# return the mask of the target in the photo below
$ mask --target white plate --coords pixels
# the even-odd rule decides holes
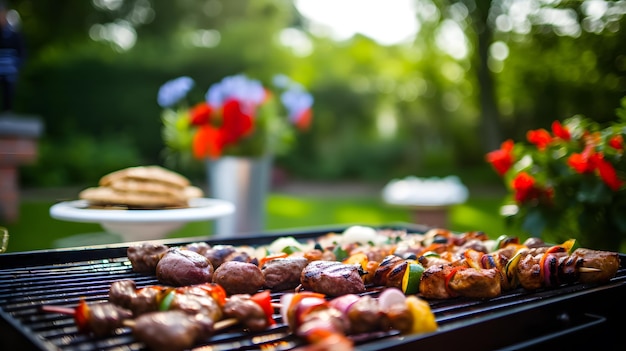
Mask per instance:
[[[50,209],[50,216],[56,219],[77,222],[100,223],[105,230],[121,235],[125,241],[134,241],[164,238],[169,233],[181,227],[188,222],[208,220],[226,216],[235,212],[235,206],[231,203],[220,199],[199,198],[191,200],[188,208],[159,210],[125,210],[103,209],[89,209],[87,201],[83,200],[68,201],[55,204]]]

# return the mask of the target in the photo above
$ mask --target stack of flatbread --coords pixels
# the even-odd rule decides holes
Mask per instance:
[[[98,186],[85,189],[79,193],[79,198],[85,200],[93,207],[125,208],[134,209],[149,209],[182,208],[189,207],[189,199],[203,197],[203,191],[199,188],[191,185],[187,178],[177,173],[158,166],[138,166],[124,169],[107,174],[100,179]]]

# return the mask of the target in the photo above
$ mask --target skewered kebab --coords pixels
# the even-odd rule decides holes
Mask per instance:
[[[176,288],[161,286],[150,286],[137,289],[133,280],[123,280],[112,283],[108,301],[88,305],[82,298],[75,310],[56,306],[42,306],[43,311],[73,315],[79,331],[100,336],[108,334],[117,328],[130,327],[136,338],[155,350],[180,350],[188,348],[212,335],[216,331],[235,324],[242,324],[251,331],[259,331],[275,324],[269,291],[261,292],[251,296],[242,294],[234,295],[227,299],[226,292],[217,284],[207,284]]]
[[[81,300],[76,308],[72,312],[81,331],[94,332],[105,328],[91,328],[92,323],[99,323],[120,326],[123,320],[154,312],[176,310],[190,315],[203,314],[215,321],[236,317],[247,329],[260,330],[276,323],[272,317],[271,297],[268,290],[251,295],[245,294],[238,294],[227,297],[225,290],[217,284],[205,284],[174,288],[166,286],[152,285],[137,289],[134,280],[124,279],[112,283],[109,292],[109,301],[92,304],[88,304]],[[45,311],[65,313],[68,309],[56,306],[42,306]],[[258,327],[259,323],[254,319],[262,319],[267,323],[263,326]],[[115,322],[98,317],[106,316],[119,321]],[[235,314],[232,310],[239,310]]]
[[[275,290],[290,289],[301,283],[302,288],[336,296],[347,293],[357,293],[363,291],[361,279],[365,285],[376,285],[401,288],[408,294],[423,291],[425,297],[444,298],[460,295],[469,297],[486,298],[494,297],[507,290],[520,286],[518,280],[526,271],[513,273],[511,262],[519,262],[520,255],[513,260],[513,256],[523,248],[527,249],[544,244],[540,240],[532,239],[520,245],[517,238],[506,237],[500,238],[492,245],[485,234],[480,232],[468,232],[461,235],[456,235],[447,230],[437,229],[426,233],[416,246],[398,245],[394,250],[387,247],[381,249],[365,245],[348,244],[343,246],[335,245],[333,249],[318,247],[312,250],[293,255],[284,253],[269,255],[258,261],[261,268],[261,275],[255,265],[250,265],[250,278],[258,277],[260,282],[260,276],[268,273],[272,278],[271,285],[266,282],[264,286]],[[305,265],[309,260],[322,259],[327,260],[341,258],[341,254],[350,256],[342,262],[349,264],[360,263],[362,270],[357,274],[349,274],[348,266],[329,261],[320,261],[305,272]],[[598,281],[581,263],[579,268],[569,268],[577,272],[584,271],[588,281]],[[617,255],[613,254],[615,264],[610,264],[604,275],[609,276],[615,275],[615,269],[618,265]],[[427,282],[423,284],[410,276],[422,276],[426,268],[437,265],[441,268],[433,268],[426,272]],[[393,265],[383,259],[379,262],[373,258],[392,251]],[[449,268],[450,261],[459,266],[468,266],[467,262],[474,263],[473,270],[467,270],[463,267]],[[345,270],[347,283],[340,278],[343,274],[332,274],[333,269]],[[420,259],[415,261],[398,259],[398,255]],[[520,285],[528,289],[535,289],[542,286],[540,281],[538,286]],[[481,256],[475,258],[467,257],[466,252]],[[571,278],[561,278],[562,283],[572,282]],[[499,249],[495,252],[487,253],[491,247]],[[207,251],[208,244],[194,244],[203,247]],[[234,279],[240,281],[254,281],[254,279]],[[222,285],[228,287],[230,282],[222,281]],[[302,271],[299,283],[297,271]],[[231,253],[238,251],[231,247]],[[548,262],[555,262],[552,257]]]
[[[139,340],[143,342],[152,350],[183,350],[191,347],[198,342],[211,336],[215,331],[220,330],[234,324],[234,319],[215,322],[208,316],[200,314],[188,314],[181,310],[159,311],[144,313],[133,320],[131,311],[124,309],[109,302],[102,302],[89,305],[82,299],[76,308],[72,309],[55,306],[42,306],[42,310],[46,312],[73,315],[79,332],[102,336],[108,335],[115,329],[126,327],[130,327],[134,336]]]
[[[254,331],[262,330],[275,323],[272,317],[271,298],[268,291],[259,292],[253,295],[247,294],[236,294],[228,297],[224,288],[215,283],[173,288],[155,285],[137,289],[134,280],[120,280],[111,284],[109,295],[109,301],[117,305],[130,309],[136,315],[155,311],[180,310],[190,314],[201,314],[210,316],[214,320],[220,320],[224,317],[229,318],[235,318],[247,328]]]
[[[180,350],[191,347],[214,334],[215,332],[231,325],[235,322],[245,323],[248,329],[255,331],[263,330],[274,323],[270,292],[266,290],[252,296],[240,294],[226,298],[225,293],[219,286],[206,284],[181,288],[172,288],[161,286],[152,286],[136,289],[133,280],[122,280],[113,283],[110,290],[110,301],[88,305],[82,300],[72,312],[80,331],[101,335],[105,335],[115,329],[122,327],[130,327],[134,336],[154,350]],[[403,294],[398,291],[393,293],[384,290],[376,300],[370,296],[345,295],[327,302],[322,294],[309,292],[286,295],[299,297],[310,296],[322,298],[328,306],[332,307],[332,314],[337,321],[346,324],[347,329],[336,329],[332,339],[325,338],[328,326],[324,319],[329,315],[317,313],[306,317],[301,307],[297,309],[298,319],[307,320],[306,327],[299,328],[299,335],[322,348],[339,340],[343,350],[352,343],[343,335],[374,331],[397,330],[403,333],[426,332],[436,328],[436,323],[427,303],[414,297],[407,299],[405,304],[391,307],[392,302],[397,302],[399,293],[405,299]],[[188,296],[195,297],[209,295],[217,301],[225,301],[222,307],[223,315],[229,319],[218,320],[222,314],[213,315],[184,299],[178,298]],[[140,304],[133,309],[143,312],[133,320],[133,312],[115,304]],[[63,308],[55,306],[44,306],[44,310],[50,312],[62,312]],[[151,296],[160,303],[148,303],[146,296]],[[149,308],[161,309],[156,311]]]
[[[616,274],[619,267],[619,257],[618,253],[585,249],[580,248],[569,254],[574,241],[568,241],[561,245],[531,248],[516,244],[515,250],[485,253],[470,249],[465,250],[461,259],[450,262],[437,258],[435,263],[421,269],[412,269],[421,265],[415,261],[405,260],[396,256],[389,256],[383,260],[375,273],[374,284],[401,288],[407,293],[418,293],[425,298],[442,299],[458,296],[477,298],[490,298],[498,296],[501,291],[513,289],[519,286],[528,290],[553,287],[576,282],[587,283],[604,283]],[[430,258],[420,257],[422,263]]]
[[[352,346],[351,342],[343,336],[367,332],[378,331],[396,330],[404,334],[431,332],[437,330],[437,324],[428,303],[414,296],[407,297],[397,289],[391,288],[385,290],[375,299],[367,295],[363,296],[349,294],[327,300],[324,294],[310,292],[292,293],[284,294],[281,298],[281,315],[294,334],[314,344],[321,344],[330,349],[344,349]]]

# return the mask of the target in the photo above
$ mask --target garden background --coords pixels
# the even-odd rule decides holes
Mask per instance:
[[[483,158],[487,152],[496,149],[505,138],[524,140],[527,129],[550,128],[550,123],[579,113],[600,122],[615,121],[615,111],[626,92],[626,1],[471,0],[411,1],[420,31],[403,43],[383,44],[360,34],[339,41],[298,12],[298,1],[278,0],[127,0],[11,1],[9,5],[19,13],[22,32],[26,39],[28,56],[20,75],[14,113],[39,117],[44,124],[37,162],[20,168],[20,186],[34,193],[52,188],[78,189],[95,184],[102,175],[124,167],[141,164],[163,164],[187,175],[196,183],[205,179],[203,165],[170,164],[164,159],[159,106],[155,102],[159,86],[167,80],[186,74],[197,82],[196,96],[200,99],[208,86],[226,76],[242,72],[268,83],[279,72],[301,82],[315,97],[313,128],[297,139],[291,152],[276,158],[275,200],[284,194],[299,202],[308,198],[300,192],[280,192],[280,186],[294,182],[322,184],[363,184],[381,186],[391,179],[413,175],[423,177],[457,175],[471,188],[469,205],[488,197],[487,219],[472,212],[453,212],[452,230],[485,230],[492,236],[514,232],[496,211],[506,196],[502,182]],[[38,202],[28,197],[19,223],[6,223],[13,236],[43,234],[52,227],[60,237],[76,229],[43,224],[43,229],[25,228],[26,223],[53,221],[42,212],[52,200],[44,199],[38,216],[29,218],[29,206]],[[270,220],[270,229],[343,221],[306,211],[292,222],[282,219]],[[365,209],[361,216],[351,217],[345,221],[375,222]],[[370,193],[373,211],[385,210],[378,197]],[[343,197],[358,212],[361,196]],[[409,220],[404,212],[380,220]],[[345,18],[362,16],[358,5]],[[371,26],[381,25],[372,17]],[[388,2],[378,2],[383,6],[394,6]]]

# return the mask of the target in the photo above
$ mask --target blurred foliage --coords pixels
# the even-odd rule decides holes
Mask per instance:
[[[580,114],[602,121],[611,119],[622,95],[626,95],[626,21],[621,15],[611,17],[605,29],[582,31],[577,35],[564,35],[554,27],[531,17],[527,32],[498,29],[496,19],[511,13],[515,1],[495,0],[480,2],[470,0],[446,1],[417,0],[421,30],[411,45],[383,46],[361,35],[339,42],[307,33],[304,21],[290,0],[139,0],[117,1],[95,0],[13,0],[10,5],[20,13],[30,55],[20,77],[16,112],[41,116],[46,126],[39,163],[24,168],[24,185],[58,185],[81,182],[92,183],[110,169],[129,163],[162,163],[162,143],[156,93],[162,82],[182,74],[194,77],[198,87],[206,87],[228,75],[243,72],[267,83],[275,73],[283,73],[304,84],[315,97],[313,130],[299,139],[294,151],[277,159],[277,164],[294,177],[322,179],[353,178],[380,180],[408,175],[431,176],[455,173],[463,178],[470,169],[488,167],[484,161],[488,136],[484,120],[492,98],[497,125],[503,129],[500,138],[518,138],[525,130],[546,126],[553,120]],[[465,33],[469,56],[455,58],[439,46],[438,33],[453,20]],[[585,1],[534,1],[529,2],[540,7],[575,12],[583,23]],[[313,49],[303,56],[297,49],[280,43],[281,36],[294,33]],[[503,60],[478,54],[491,52],[494,43],[504,44],[509,54]],[[482,96],[487,90],[485,80],[493,79],[494,96]],[[68,150],[86,150],[89,157],[67,156]],[[202,177],[202,167],[184,170],[190,175]],[[479,77],[481,66],[492,69]],[[196,90],[199,98],[206,92]]]

